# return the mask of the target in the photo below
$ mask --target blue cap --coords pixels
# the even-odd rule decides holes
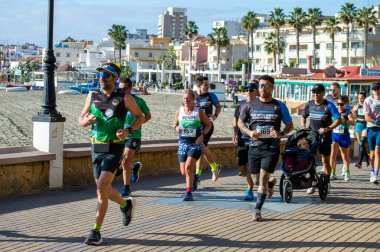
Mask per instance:
[[[251,90],[255,89],[258,90],[258,88],[257,84],[253,83],[249,83],[245,85],[244,89]]]
[[[110,65],[104,65],[95,69],[100,72],[101,71],[103,70],[115,76],[116,77],[118,77],[119,76],[116,70]]]

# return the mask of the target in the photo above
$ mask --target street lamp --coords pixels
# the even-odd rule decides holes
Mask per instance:
[[[56,97],[55,93],[54,72],[56,65],[55,66],[56,59],[54,55],[53,46],[53,28],[54,6],[54,0],[49,0],[49,7],[48,30],[48,47],[44,59],[44,63],[43,67],[44,71],[44,85],[43,102],[41,111],[36,115],[32,117],[32,121],[37,122],[64,122],[66,118],[61,115],[56,109]]]

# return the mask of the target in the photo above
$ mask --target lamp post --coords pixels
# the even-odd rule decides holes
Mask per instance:
[[[49,161],[50,170],[49,173],[49,188],[63,188],[63,135],[65,118],[56,110],[56,100],[54,80],[54,73],[56,58],[55,60],[53,49],[53,27],[54,5],[54,0],[49,0],[48,31],[48,46],[44,60],[44,86],[42,108],[38,114],[32,117],[33,125],[33,146],[38,150],[55,154],[55,160]]]

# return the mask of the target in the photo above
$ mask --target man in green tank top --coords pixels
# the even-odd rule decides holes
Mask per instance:
[[[121,72],[119,67],[112,63],[107,63],[96,69],[99,73],[100,91],[89,93],[86,100],[85,105],[79,118],[79,124],[83,127],[91,126],[92,160],[93,172],[97,188],[97,207],[95,224],[89,235],[85,241],[85,244],[92,245],[98,245],[102,243],[102,239],[100,233],[100,229],[107,211],[109,199],[119,204],[122,215],[123,225],[126,226],[131,222],[135,205],[134,200],[130,198],[124,200],[117,190],[111,186],[122,157],[124,145],[124,140],[133,130],[137,130],[144,121],[143,115],[132,96],[126,93],[122,90],[116,88],[116,82]],[[124,129],[125,116],[128,111],[135,116],[135,121],[128,129]]]
[[[121,197],[127,197],[131,196],[130,182],[137,182],[139,178],[139,173],[142,167],[141,162],[137,162],[133,164],[131,162],[134,155],[136,153],[140,150],[141,144],[141,126],[131,134],[127,136],[125,143],[122,165],[123,169],[123,180],[124,184],[121,190]],[[149,109],[145,101],[141,98],[132,94],[138,106],[144,115],[145,123],[151,119],[151,114]],[[132,83],[130,79],[125,77],[120,77],[119,82],[119,88],[122,88],[127,94],[131,94],[132,90]],[[126,116],[126,120],[124,128],[129,128],[131,124],[135,121],[135,117],[130,113],[128,112]]]

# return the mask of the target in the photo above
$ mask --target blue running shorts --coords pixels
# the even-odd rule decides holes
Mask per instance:
[[[355,132],[360,134],[365,130],[367,129],[367,125],[366,121],[356,121],[354,130]]]
[[[340,147],[344,148],[348,148],[349,147],[351,143],[350,134],[351,133],[347,132],[343,134],[337,134],[333,132],[332,135],[332,142],[336,142],[338,143]]]
[[[368,140],[370,151],[374,151],[376,146],[380,146],[380,127],[372,127],[368,128]]]
[[[204,155],[204,151],[203,144],[197,144],[189,142],[183,141],[179,141],[178,146],[178,150],[177,155],[178,153],[178,159],[180,163],[186,162],[187,158],[190,157],[194,158],[194,159],[198,160],[203,153]]]

